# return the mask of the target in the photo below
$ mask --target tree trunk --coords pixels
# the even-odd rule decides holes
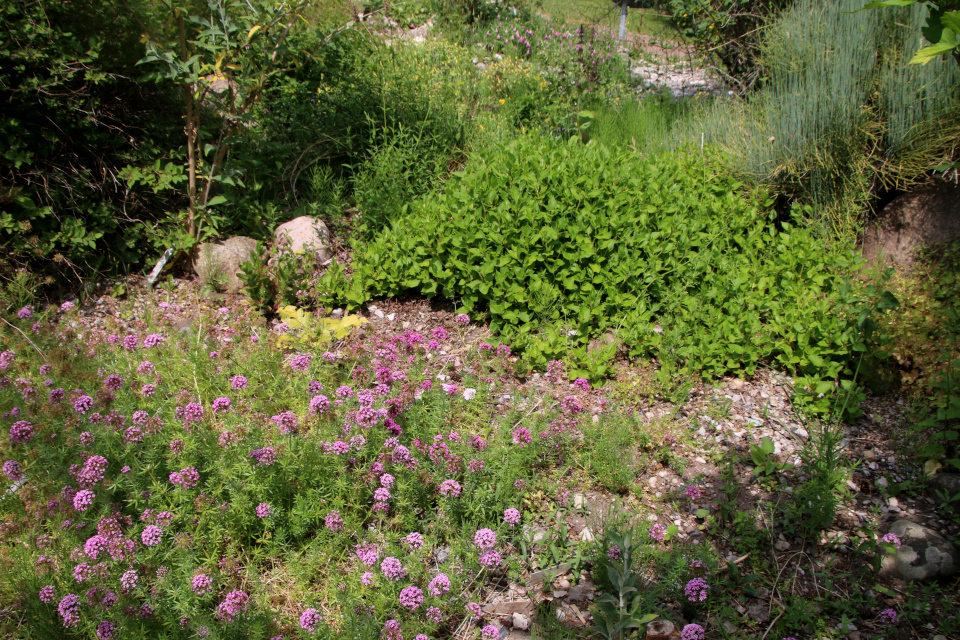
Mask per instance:
[[[189,199],[187,223],[187,232],[192,238],[196,233],[196,198],[197,194],[196,183],[196,157],[197,113],[194,108],[193,97],[193,87],[188,83],[182,86],[184,92],[186,112],[186,118],[185,131],[187,138],[188,164],[188,195]],[[181,57],[184,62],[188,59],[188,53],[184,22],[182,14],[178,19],[179,34],[181,47]]]

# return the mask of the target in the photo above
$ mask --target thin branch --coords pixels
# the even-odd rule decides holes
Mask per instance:
[[[41,356],[46,363],[47,359],[45,355],[21,329],[12,324],[4,318],[0,317],[6,324],[20,333],[33,347]]]

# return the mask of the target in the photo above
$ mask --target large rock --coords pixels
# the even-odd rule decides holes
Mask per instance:
[[[323,221],[307,216],[302,216],[278,226],[275,232],[275,253],[306,251],[308,247],[312,247],[317,262],[321,263],[331,258],[333,253],[329,246],[330,240],[330,233]]]
[[[926,246],[951,240],[960,237],[960,185],[950,181],[933,179],[892,200],[882,211],[875,222],[869,225],[864,235],[863,256],[872,261],[882,258],[897,265],[908,266],[914,261],[918,250]]]
[[[251,255],[255,252],[257,243],[253,238],[237,236],[218,243],[202,243],[198,248],[197,256],[193,264],[194,271],[203,283],[228,293],[238,293],[244,285],[238,276],[240,272],[240,265],[249,260]]]
[[[885,554],[882,559],[882,573],[903,579],[917,581],[954,575],[960,565],[960,556],[955,545],[943,538],[940,534],[933,530],[905,519],[901,519],[894,523],[890,530],[901,540],[901,545],[895,554]]]
[[[931,477],[927,478],[928,487],[935,493],[937,491],[948,494],[951,498],[960,492],[960,474],[956,473],[938,473]]]

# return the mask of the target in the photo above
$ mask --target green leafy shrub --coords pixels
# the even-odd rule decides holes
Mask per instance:
[[[860,338],[856,318],[861,300],[845,276],[857,264],[853,257],[827,252],[812,231],[786,222],[778,227],[762,192],[746,193],[735,179],[714,174],[700,156],[676,154],[644,158],[573,140],[565,142],[533,134],[478,154],[443,190],[412,203],[406,215],[372,241],[356,248],[352,279],[326,277],[321,286],[336,301],[358,306],[375,297],[412,293],[455,300],[466,311],[488,315],[492,330],[504,336],[537,367],[609,329],[616,329],[631,357],[652,356],[677,363],[679,371],[718,374],[741,369],[751,374],[761,362],[775,362],[792,370],[833,379],[850,372],[851,350]]]
[[[384,139],[383,144],[373,149],[370,158],[363,163],[354,178],[354,196],[357,208],[362,214],[363,234],[373,236],[389,225],[399,216],[404,205],[433,188],[436,182],[444,177],[456,151],[446,146],[442,136],[429,137],[429,132],[411,130],[401,125],[380,133],[375,125],[370,135]]]

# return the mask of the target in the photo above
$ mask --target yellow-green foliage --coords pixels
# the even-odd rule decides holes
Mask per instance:
[[[360,327],[370,321],[358,315],[348,315],[339,319],[333,318],[315,318],[312,313],[291,305],[279,309],[279,313],[282,320],[293,332],[280,335],[276,341],[276,346],[290,348],[295,346],[304,347],[316,346],[345,338],[349,334],[351,327]]]

